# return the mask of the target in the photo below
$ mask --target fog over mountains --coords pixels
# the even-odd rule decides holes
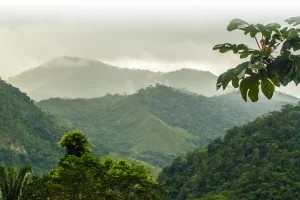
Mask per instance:
[[[104,96],[108,93],[113,94],[117,93],[122,94],[131,94],[142,88],[158,83],[175,88],[185,89],[189,91],[209,97],[211,96],[229,93],[236,90],[229,87],[226,91],[216,90],[215,83],[216,85],[217,76],[208,71],[204,71],[186,68],[169,72],[156,72],[148,70],[121,68],[117,66],[113,66],[100,61],[76,57],[63,56],[53,59],[35,68],[28,70],[8,79],[7,82],[19,88],[33,99],[37,101],[54,97],[69,98],[92,98]],[[282,87],[277,90],[291,95],[299,97],[298,88],[291,83],[286,87]]]
[[[164,85],[183,89],[206,96],[211,96],[226,93],[222,91],[216,91],[215,86],[217,76],[207,71],[202,71],[191,69],[183,69],[166,73],[135,69],[121,68],[109,65],[99,61],[86,59],[75,57],[61,57],[52,60],[36,68],[31,69],[7,80],[11,84],[19,88],[35,100],[47,99],[52,97],[71,98],[91,98],[104,96],[108,93],[113,94],[117,93],[122,94],[131,94],[142,88],[159,83]],[[230,92],[230,89],[225,92]]]
[[[236,1],[231,6],[229,2],[215,4],[211,2],[193,1],[197,4],[178,5],[172,2],[172,6],[157,6],[161,1],[155,3],[151,0],[152,5],[143,5],[143,2],[135,1],[132,8],[127,1],[121,7],[97,6],[82,6],[78,5],[63,7],[57,10],[57,6],[33,7],[24,3],[24,7],[0,7],[1,14],[0,27],[1,36],[0,41],[1,62],[0,77],[6,80],[34,67],[40,66],[52,59],[64,56],[81,57],[100,61],[123,68],[132,68],[146,70],[168,72],[188,68],[208,71],[218,75],[230,68],[237,66],[241,61],[238,56],[229,53],[223,54],[212,50],[213,46],[220,43],[228,42],[238,44],[245,44],[252,48],[257,48],[255,40],[239,32],[228,32],[225,27],[234,18],[240,18],[250,23],[270,23],[277,22],[284,25],[284,20],[292,16],[297,16],[299,12],[296,6],[288,4],[275,6],[275,1],[271,12],[266,12],[260,1],[257,7],[253,2],[240,2],[244,5],[247,4],[247,9],[236,9]],[[300,97],[300,91],[291,83],[288,87],[283,87],[278,90]],[[282,9],[288,11],[288,13],[281,12]]]

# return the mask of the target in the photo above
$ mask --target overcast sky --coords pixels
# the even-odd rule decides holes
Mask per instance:
[[[234,67],[239,61],[238,57],[230,54],[222,54],[212,51],[212,47],[216,44],[225,42],[246,43],[255,48],[255,41],[250,39],[238,32],[227,32],[226,27],[232,18],[240,18],[252,23],[282,22],[290,17],[299,15],[300,5],[294,1],[284,1],[284,5],[277,4],[272,6],[266,4],[276,1],[219,1],[209,0],[209,2],[188,0],[182,1],[154,1],[118,1],[114,0],[106,1],[33,1],[21,1],[11,0],[0,5],[0,77],[5,79],[30,68],[35,67],[56,57],[65,56],[76,56],[86,58],[95,59],[123,67],[149,69],[157,71],[168,71],[184,67],[205,70],[218,74],[229,68]]]

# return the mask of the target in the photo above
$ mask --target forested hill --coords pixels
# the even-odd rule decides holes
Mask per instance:
[[[262,99],[257,103],[245,103],[239,98],[234,98],[235,94],[224,95],[224,97],[207,97],[182,91],[158,84],[154,87],[150,86],[132,95],[106,95],[105,97],[92,99],[61,99],[55,98],[38,102],[37,105],[43,109],[57,116],[72,127],[82,130],[91,138],[91,143],[96,142],[105,146],[104,149],[129,157],[147,162],[155,166],[163,167],[171,162],[175,157],[198,147],[204,147],[211,140],[219,136],[224,135],[225,130],[235,125],[241,125],[248,120],[253,120],[258,116],[273,110],[278,110],[287,102],[275,99],[271,101]]]
[[[58,150],[57,143],[66,129],[58,125],[54,117],[43,112],[35,105],[31,99],[14,87],[6,83],[0,79],[0,163],[3,163],[14,166],[28,164],[33,164],[35,172],[42,172],[52,168],[56,165],[58,156],[61,152]]]
[[[168,73],[155,72],[144,70],[137,70],[112,66],[99,61],[73,57],[61,57],[52,60],[36,68],[29,70],[9,79],[8,82],[19,88],[35,100],[47,99],[52,97],[85,98],[91,98],[104,96],[108,93],[131,94],[142,88],[159,83],[177,88],[185,88],[193,92],[207,96],[212,96],[218,94],[222,94],[225,92],[215,90],[216,76],[209,72],[189,69],[183,69]]]
[[[258,118],[254,121],[239,127],[234,127],[228,130],[223,140],[219,138],[214,140],[205,148],[201,148],[189,153],[184,157],[175,159],[171,166],[166,167],[160,175],[159,180],[166,183],[166,187],[170,190],[170,196],[168,199],[176,200],[193,199],[206,200],[211,199],[238,200],[243,199],[247,200],[268,199],[283,199],[287,200],[300,199],[300,106],[285,105],[279,113],[279,111],[275,111]]]

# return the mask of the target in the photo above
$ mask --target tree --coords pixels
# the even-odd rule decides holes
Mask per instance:
[[[5,166],[4,164],[0,164],[0,199],[5,200],[18,200],[26,183],[27,182],[29,177],[32,173],[32,168],[28,166],[22,167],[19,171],[15,168]]]
[[[58,142],[59,146],[66,149],[66,156],[71,155],[78,156],[76,157],[81,157],[84,153],[88,153],[91,151],[89,146],[88,145],[88,138],[81,132],[77,130],[72,130],[74,131],[69,132],[64,135],[59,143]]]
[[[58,200],[66,200],[70,199],[79,200],[96,200],[109,199],[113,200],[122,199],[127,199],[160,200],[166,194],[166,190],[157,181],[153,180],[149,173],[142,165],[130,164],[123,160],[115,161],[107,157],[103,160],[96,156],[90,153],[90,149],[88,144],[88,140],[84,134],[78,131],[73,131],[66,134],[59,143],[60,146],[65,148],[67,152],[64,158],[59,163],[59,165],[48,174],[41,177],[36,177],[27,185],[21,199],[28,200],[34,199],[39,200],[45,199]]]
[[[243,31],[245,35],[250,35],[250,37],[255,39],[258,49],[252,49],[243,44],[239,44],[239,45],[227,43],[215,45],[212,49],[224,53],[232,50],[234,54],[239,54],[241,59],[246,58],[250,56],[250,60],[242,63],[219,76],[216,84],[217,90],[222,86],[224,91],[230,82],[234,88],[239,88],[242,98],[247,102],[247,95],[253,103],[254,102],[258,101],[259,87],[261,88],[263,94],[269,99],[271,99],[275,90],[275,87],[285,86],[293,81],[297,86],[300,82],[300,55],[295,53],[300,49],[300,36],[299,38],[300,29],[294,27],[300,24],[300,16],[298,17],[293,17],[284,21],[293,26],[281,28],[281,25],[277,23],[271,23],[266,25],[260,24],[250,24],[240,19],[233,19],[227,27],[227,31],[239,30]],[[261,35],[261,41],[257,39],[258,35]],[[276,50],[281,46],[280,53]]]

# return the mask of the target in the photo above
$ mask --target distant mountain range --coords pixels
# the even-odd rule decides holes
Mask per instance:
[[[61,57],[52,60],[36,68],[31,69],[7,80],[6,81],[19,88],[36,101],[53,97],[82,98],[91,98],[104,96],[108,93],[113,94],[117,93],[122,94],[131,94],[142,88],[158,83],[175,88],[182,88],[195,93],[201,94],[205,96],[213,96],[219,94],[229,93],[231,89],[224,91],[216,91],[215,87],[217,76],[207,71],[202,71],[190,69],[183,69],[167,73],[149,71],[115,67],[99,61],[73,57]]]
[[[116,153],[122,156],[143,161],[157,167],[162,167],[170,163],[175,157],[198,147],[203,147],[217,137],[225,135],[225,130],[233,126],[242,124],[270,111],[279,110],[282,105],[289,103],[295,104],[300,100],[298,99],[278,92],[271,101],[261,97],[259,102],[255,103],[249,102],[244,102],[236,92],[224,95],[212,97],[207,97],[157,84],[156,86],[150,86],[144,89],[140,89],[137,93],[130,95],[107,95],[101,98],[87,99],[63,99],[55,98],[38,102],[37,105],[44,110],[56,116],[63,122],[71,127],[79,129],[85,132],[91,140],[92,144],[100,144],[109,152]]]

